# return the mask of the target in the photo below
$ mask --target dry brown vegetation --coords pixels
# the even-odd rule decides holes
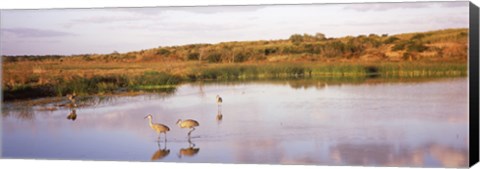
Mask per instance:
[[[356,37],[326,38],[323,34],[309,35],[292,35],[289,39],[281,40],[241,42],[227,42],[216,44],[196,44],[180,46],[163,47],[126,53],[96,54],[91,54],[68,56],[3,56],[3,76],[2,83],[4,99],[15,99],[52,96],[61,96],[73,91],[82,94],[98,94],[135,89],[164,89],[169,88],[183,81],[190,81],[212,79],[299,77],[325,76],[323,77],[365,76],[372,73],[384,76],[466,76],[468,29],[449,29],[420,33],[412,33],[389,36],[385,35],[361,35]]]

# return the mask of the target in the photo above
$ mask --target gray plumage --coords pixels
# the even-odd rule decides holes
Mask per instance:
[[[216,100],[217,104],[221,105],[219,104],[223,103],[223,101],[222,96],[221,98],[218,94],[216,97]]]
[[[192,132],[196,129],[194,128],[199,126],[199,123],[196,121],[191,119],[183,120],[179,119],[176,124],[181,128],[188,128],[192,129],[188,132],[188,136],[190,136],[191,132]]]
[[[150,114],[146,116],[145,119],[148,118],[149,120],[149,126],[155,131],[159,134],[159,140],[160,138],[160,134],[163,133],[165,134],[165,140],[167,139],[166,136],[166,132],[170,131],[170,128],[167,126],[163,124],[157,123],[152,123],[153,116]]]

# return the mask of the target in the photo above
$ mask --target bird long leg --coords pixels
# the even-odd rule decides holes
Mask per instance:
[[[163,148],[164,151],[166,149],[167,140],[166,140],[166,137],[165,137],[165,140],[164,140],[164,148]],[[165,133],[166,134],[166,133]],[[166,136],[166,135],[165,136]]]
[[[192,133],[195,129],[196,128],[191,128],[193,129],[188,132],[188,136],[192,135],[191,134],[191,131]]]
[[[189,136],[188,139],[189,147],[195,147],[195,144],[191,142],[191,138]]]

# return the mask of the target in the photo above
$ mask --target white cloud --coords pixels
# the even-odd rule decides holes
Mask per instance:
[[[3,34],[7,34],[9,33],[14,35],[20,38],[37,38],[52,37],[69,36],[76,35],[73,33],[65,32],[61,31],[44,29],[26,28],[2,28],[0,29],[2,33]]]
[[[381,34],[386,33],[391,34],[409,32],[426,31],[437,29],[468,27],[468,2],[422,2],[420,3],[381,3],[359,4],[323,4],[301,5],[216,6],[202,7],[170,7],[148,8],[112,8],[90,9],[36,10],[16,10],[2,11],[2,30],[2,35],[1,39],[4,46],[15,49],[3,51],[18,51],[18,53],[5,53],[9,54],[52,54],[109,53],[114,50],[124,52],[161,46],[180,45],[195,43],[215,43],[225,41],[261,40],[276,39],[286,39],[292,34],[314,33],[321,32],[330,37],[376,33]],[[41,44],[35,38],[39,39],[49,37],[64,46],[58,48],[58,43],[50,43],[55,47],[46,47],[51,44],[46,42]],[[17,44],[23,35],[23,41],[30,40],[30,43]],[[10,28],[23,28],[14,31]]]

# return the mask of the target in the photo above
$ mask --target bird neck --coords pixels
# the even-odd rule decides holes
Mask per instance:
[[[152,118],[148,118],[149,120],[149,125],[152,126],[153,125],[152,120]]]

